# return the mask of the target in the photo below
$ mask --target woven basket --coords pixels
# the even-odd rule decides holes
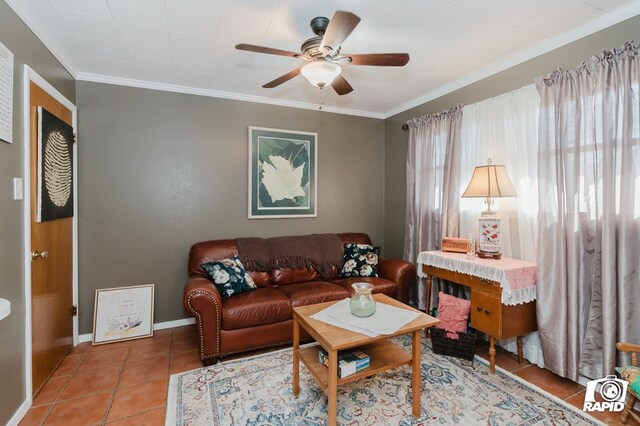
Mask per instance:
[[[431,328],[430,332],[432,343],[433,352],[437,354],[451,356],[468,360],[473,362],[475,351],[475,346],[477,335],[463,332],[448,332],[441,328]],[[447,337],[447,333],[456,333],[460,339],[454,339]]]

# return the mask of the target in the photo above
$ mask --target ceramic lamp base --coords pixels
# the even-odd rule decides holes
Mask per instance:
[[[495,216],[483,216],[478,219],[479,230],[478,231],[478,251],[487,254],[499,254],[501,250],[500,242],[501,226],[501,221],[499,217]]]

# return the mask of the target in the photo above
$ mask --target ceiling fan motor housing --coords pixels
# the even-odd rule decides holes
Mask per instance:
[[[301,50],[304,54],[313,58],[320,56],[322,56],[322,52],[319,51],[319,47],[322,41],[323,37],[321,36],[318,36],[305,40],[301,46]]]
[[[312,30],[315,34],[319,36],[323,36],[330,21],[328,18],[324,17],[314,17],[310,22],[310,26]]]
[[[310,27],[317,36],[308,39],[303,42],[301,46],[301,50],[304,54],[313,58],[317,57],[322,56],[322,52],[318,51],[321,44],[328,25],[330,21],[327,17],[314,17],[310,22]]]

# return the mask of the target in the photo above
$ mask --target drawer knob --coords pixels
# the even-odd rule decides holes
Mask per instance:
[[[479,306],[477,307],[477,311],[481,312],[483,309],[483,307]]]
[[[490,315],[490,311],[488,309],[484,309],[486,310],[484,311],[486,315]]]

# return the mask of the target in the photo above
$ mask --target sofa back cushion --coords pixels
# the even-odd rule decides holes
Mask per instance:
[[[248,271],[249,274],[254,281],[257,287],[270,287],[271,285],[271,280],[270,273],[266,272],[254,271]]]
[[[206,273],[202,269],[200,264],[233,257],[238,255],[238,250],[235,239],[222,239],[199,242],[193,245],[190,251],[188,263],[188,272],[189,276],[201,276],[206,277]],[[317,272],[312,268],[304,268],[302,269],[278,269],[268,272],[259,272],[248,270],[249,273],[258,287],[266,287],[272,285],[279,285],[297,283],[316,280],[318,276]],[[341,233],[336,234],[342,243],[371,244],[371,241],[368,235],[364,233]],[[335,269],[329,278],[337,278],[341,270]]]
[[[190,250],[188,264],[188,276],[207,276],[205,272],[201,267],[201,264],[220,260],[230,258],[238,254],[236,244],[234,239],[224,239],[218,240],[205,241],[194,244]]]
[[[289,268],[281,268],[275,269],[270,272],[270,280],[272,284],[277,285],[295,284],[298,283],[313,281],[318,279],[318,273],[314,268],[311,267],[307,268],[299,268],[295,269]]]
[[[339,233],[337,235],[342,242],[343,246],[347,243],[372,245],[371,239],[367,234],[363,233]]]

